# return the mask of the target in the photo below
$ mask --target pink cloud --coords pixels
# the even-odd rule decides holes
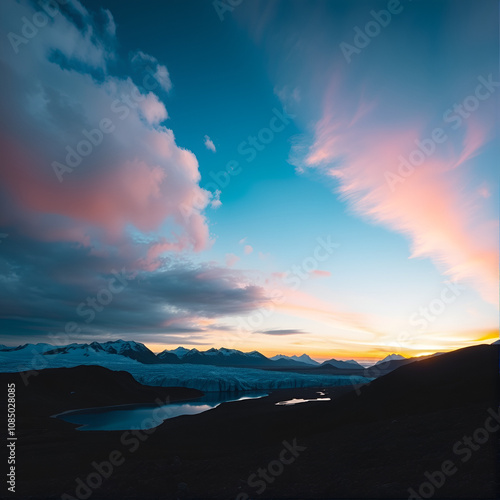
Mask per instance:
[[[285,272],[273,272],[271,275],[272,278],[281,280],[287,276],[287,273]]]
[[[159,101],[158,97],[154,94],[150,92],[139,104],[139,108],[142,114],[147,121],[151,124],[157,124],[167,119],[168,118],[168,114],[163,103]]]
[[[415,141],[426,137],[422,126],[381,125],[372,118],[374,106],[363,105],[365,109],[361,115],[355,110],[356,120],[349,120],[349,110],[336,93],[336,85],[330,87],[325,100],[323,115],[314,128],[314,139],[299,167],[303,168],[312,167],[320,169],[325,175],[337,179],[339,183],[338,191],[356,212],[407,236],[411,243],[411,257],[430,258],[443,273],[452,279],[467,281],[478,290],[487,301],[498,304],[498,220],[491,220],[478,201],[481,194],[469,188],[468,168],[480,149],[489,139],[488,122],[482,123],[472,120],[463,125],[463,129],[443,144],[438,144],[434,153],[408,175],[401,175],[399,168],[401,155],[405,160],[416,147]],[[395,173],[399,179],[392,187],[387,180],[387,172]],[[346,128],[345,123],[356,124]],[[453,149],[458,140],[460,146]]]
[[[338,304],[334,305],[304,291],[293,289],[283,284],[282,280],[281,273],[273,273],[267,294],[273,298],[272,307],[279,311],[287,313],[300,318],[307,318],[337,327],[349,332],[356,331],[358,340],[363,336],[370,339],[374,339],[378,333],[372,325],[381,324],[381,320],[373,315],[368,315],[351,311]],[[353,337],[349,333],[348,336]]]
[[[244,249],[244,253],[247,254],[249,254],[253,252],[253,247],[250,245],[245,245]]]
[[[233,267],[240,259],[239,257],[234,254],[230,253],[227,253],[225,257],[225,262],[227,267]]]
[[[23,58],[11,50],[5,52],[1,89],[6,103],[0,118],[0,145],[6,168],[0,169],[0,186],[2,205],[0,219],[4,225],[14,225],[21,233],[45,240],[77,242],[85,246],[102,249],[112,244],[120,244],[121,252],[150,269],[161,262],[161,254],[189,249],[200,251],[211,244],[204,210],[210,202],[210,193],[199,187],[201,177],[195,155],[177,144],[172,130],[160,125],[168,116],[164,105],[155,93],[143,91],[132,79],[112,76],[106,65],[114,56],[106,41],[87,34],[101,32],[96,28],[82,34],[72,20],[62,13],[55,17],[52,29],[40,30],[36,42],[23,45]],[[106,117],[111,123],[113,131],[100,134],[100,139],[72,170],[65,168],[62,174],[56,176],[54,162],[66,166],[69,147],[75,150],[85,137],[83,131],[95,131]],[[133,57],[133,66],[148,62],[158,74],[158,90],[171,88],[167,70],[153,57],[140,52],[140,61]],[[9,19],[19,19],[23,14],[32,19],[34,10],[26,1],[11,7],[18,11],[1,17],[0,24],[9,32]],[[105,79],[100,83],[83,71],[70,69],[76,60],[83,67],[99,67],[104,69]],[[68,57],[67,66],[56,64],[50,57],[55,50]],[[92,25],[94,21],[88,13],[82,12],[86,24]],[[32,77],[24,77],[27,70]]]
[[[479,196],[485,199],[487,199],[491,197],[491,192],[489,187],[485,184],[483,184],[478,190],[478,192]]]
[[[271,255],[270,253],[266,253],[259,251],[258,254],[259,259],[265,261],[269,259]]]
[[[314,270],[310,272],[310,276],[314,278],[325,277],[330,277],[331,275],[332,274],[328,271],[322,270]]]

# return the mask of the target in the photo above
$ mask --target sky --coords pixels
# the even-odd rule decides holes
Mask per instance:
[[[141,341],[155,351],[182,346],[203,350],[221,346],[271,355],[307,353],[319,360],[332,358],[370,361],[395,352],[408,357],[446,351],[498,339],[499,232],[498,125],[499,94],[498,2],[402,0],[376,1],[273,0],[65,1],[39,2],[8,0],[0,3],[0,151],[0,342],[9,346],[33,341],[60,344],[120,339]]]

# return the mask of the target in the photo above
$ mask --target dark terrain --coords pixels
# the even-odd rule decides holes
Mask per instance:
[[[153,403],[157,397],[170,397],[171,401],[193,397],[200,393],[189,389],[140,386],[129,374],[92,366],[41,371],[26,387],[18,374],[0,374],[3,386],[15,381],[17,392],[17,492],[8,497],[41,499],[60,498],[65,493],[76,498],[77,477],[84,481],[94,469],[91,463],[107,461],[115,449],[125,460],[85,498],[99,499],[218,498],[255,498],[409,498],[408,487],[417,490],[425,478],[424,473],[439,470],[444,460],[452,460],[458,470],[434,491],[433,498],[497,498],[497,434],[490,434],[487,441],[472,452],[469,461],[453,452],[454,444],[484,425],[490,410],[498,414],[498,345],[471,347],[404,365],[356,391],[351,387],[279,390],[265,398],[223,404],[206,413],[167,420],[149,435],[142,433],[133,441],[122,432],[74,431],[74,425],[49,417],[55,413],[76,408],[143,402]],[[293,462],[283,466],[283,472],[273,477],[262,492],[247,482],[249,476],[280,457],[284,440],[303,448]],[[275,406],[275,402],[294,397],[317,397],[317,391],[324,389],[333,400],[289,406]]]

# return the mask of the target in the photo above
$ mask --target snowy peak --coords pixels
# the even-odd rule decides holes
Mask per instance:
[[[328,364],[336,368],[349,369],[362,369],[364,368],[360,364],[353,360],[343,361],[332,358],[332,359],[323,362],[321,366],[324,366]]]
[[[110,348],[115,350],[119,352],[121,351],[134,350],[139,352],[143,352],[148,349],[142,343],[138,343],[134,341],[128,341],[119,340],[115,341],[110,341],[99,344],[105,349]]]
[[[269,359],[276,361],[287,361],[304,363],[311,366],[324,366],[328,364],[336,368],[349,369],[362,369],[363,367],[353,360],[345,361],[337,360],[333,358],[322,363],[321,364],[314,360],[306,354],[299,356],[294,355],[290,356],[279,354]]]
[[[220,366],[255,366],[271,363],[266,357],[256,351],[249,353],[245,353],[238,350],[221,347],[220,349],[212,348],[205,351],[200,351],[193,349],[186,353],[182,358],[182,363],[201,364],[206,364]]]
[[[305,353],[299,356],[292,356],[292,358],[297,360],[298,361],[314,365],[318,365],[321,363],[319,363],[306,354]]]
[[[220,366],[246,366],[250,367],[255,366],[269,366],[273,364],[269,359],[257,351],[247,352],[243,352],[236,349],[231,349],[223,347],[219,348],[211,348],[201,352],[197,348],[189,349],[180,346],[172,350],[166,350],[156,356],[163,363],[174,363],[197,364]]]
[[[211,356],[215,356],[219,354],[219,350],[216,349],[216,348],[212,348],[208,350],[203,352],[204,355]],[[223,353],[227,355],[229,353]],[[221,348],[221,352],[222,354],[222,349]]]
[[[166,350],[159,354],[170,353],[171,353],[175,355],[180,359],[186,354],[191,351],[188,349],[180,346],[175,349],[171,350]]]
[[[403,356],[398,354],[391,354],[376,362],[375,365],[386,362],[396,360],[401,360],[408,359]]]
[[[234,349],[228,349],[223,347],[218,350],[216,349],[210,349],[212,350],[220,353],[223,355],[229,356],[235,354],[246,354],[242,352]]]
[[[253,357],[257,357],[266,358],[262,354],[257,351],[248,352],[248,353],[244,352],[234,349],[230,349],[223,347],[219,349],[213,348],[201,352],[200,354],[205,355],[213,355],[232,356],[236,355],[238,356]]]
[[[245,354],[249,357],[253,357],[261,359],[267,359],[266,357],[259,352],[254,350],[255,351],[253,351],[246,353]]]
[[[118,340],[116,341],[110,341],[102,343],[94,342],[87,344],[71,344],[67,346],[57,348],[53,348],[44,352],[45,355],[76,353],[80,354],[86,357],[90,357],[98,353],[104,353],[120,355],[146,364],[153,364],[161,362],[147,347],[140,343],[129,341]]]
[[[306,354],[302,354],[301,356],[294,355],[290,356],[279,354],[277,355],[270,358],[270,359],[274,361],[283,360],[290,360],[304,363],[316,366],[320,364],[319,363],[311,358]]]
[[[0,346],[0,352],[24,352],[29,353],[36,352],[47,356],[66,355],[75,359],[81,359],[84,363],[102,361],[109,355],[118,360],[133,360],[145,364],[185,364],[208,365],[226,367],[241,367],[256,368],[265,367],[306,369],[320,364],[306,354],[289,356],[279,354],[271,358],[268,358],[256,350],[248,352],[223,347],[219,348],[211,348],[201,352],[195,348],[190,349],[180,346],[171,350],[166,350],[156,355],[140,342],[119,340],[114,341],[96,342],[81,344],[75,343],[63,346],[56,346],[48,344],[26,344],[16,347],[10,347]],[[331,360],[323,364],[329,363],[338,368],[362,368],[354,361],[341,361]]]
[[[56,346],[50,344],[44,343],[38,343],[36,344],[24,344],[19,346],[13,347],[3,346],[1,351],[13,352],[17,351],[36,352],[36,353],[43,352],[54,349]]]

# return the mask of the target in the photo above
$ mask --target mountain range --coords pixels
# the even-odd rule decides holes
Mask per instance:
[[[140,362],[144,364],[153,364],[162,362],[154,353],[141,343],[130,341],[126,342],[121,340],[116,341],[110,341],[102,343],[94,342],[87,344],[73,344],[66,346],[45,351],[44,355],[63,354],[77,352],[83,353],[84,356],[90,356],[95,353],[104,353],[120,355]]]
[[[287,360],[291,360],[316,366],[320,365],[321,364],[311,358],[306,354],[302,354],[301,356],[292,355],[294,356],[288,356],[280,354],[277,355],[270,358],[272,360],[280,360],[284,359]]]
[[[364,367],[355,361],[353,360],[343,361],[334,359],[330,359],[322,363],[321,366],[325,366],[325,367],[329,365],[335,367],[333,368],[358,369],[364,369]]]
[[[0,346],[0,352],[10,352],[24,350],[29,351],[36,347],[36,351],[46,356],[71,354],[81,356],[85,359],[109,354],[131,359],[144,364],[193,364],[234,367],[271,368],[308,368],[320,366],[351,369],[364,369],[355,361],[341,361],[334,359],[328,360],[320,364],[305,354],[298,356],[287,356],[280,354],[269,358],[257,351],[245,352],[234,349],[223,348],[218,349],[214,348],[203,351],[181,347],[172,350],[168,350],[155,354],[142,343],[131,341],[116,340],[118,341],[96,342],[81,344],[75,343],[64,346],[55,346],[48,344],[26,344],[15,347]]]

